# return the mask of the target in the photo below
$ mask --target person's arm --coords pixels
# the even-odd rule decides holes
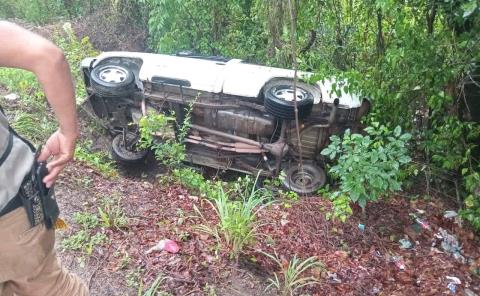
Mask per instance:
[[[40,36],[9,22],[0,21],[0,66],[25,69],[34,73],[39,81],[59,123],[59,128],[47,141],[39,157],[39,161],[44,161],[53,156],[52,160],[48,163],[49,174],[43,180],[49,187],[53,184],[57,176],[64,167],[73,157],[76,139],[78,135],[78,130],[74,89],[69,66],[62,51],[52,43]]]

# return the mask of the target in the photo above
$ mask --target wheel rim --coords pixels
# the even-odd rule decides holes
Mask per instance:
[[[143,157],[146,153],[146,151],[144,150],[138,149],[136,143],[130,143],[125,146],[125,142],[131,142],[135,141],[136,136],[135,135],[131,133],[127,133],[125,141],[124,140],[122,135],[121,134],[117,135],[115,139],[114,140],[115,144],[114,145],[114,149],[118,155],[131,160],[143,158]]]
[[[302,172],[301,168],[296,164],[292,166],[286,172],[287,175],[283,183],[286,188],[300,194],[309,194],[313,193],[324,185],[326,181],[325,174],[323,170],[315,165],[309,164],[304,164]]]
[[[274,88],[272,93],[276,98],[289,102],[293,102],[296,94],[296,102],[301,101],[307,99],[309,95],[308,96],[309,93],[305,90],[301,88],[297,87],[296,89],[296,93],[294,96],[294,91],[293,86],[280,86],[275,88]]]
[[[303,172],[299,169],[292,175],[291,180],[291,181],[296,187],[303,188],[308,188],[316,183],[314,174],[313,174],[309,171],[304,169]]]
[[[103,68],[99,73],[99,79],[105,82],[112,83],[120,83],[126,80],[128,73],[126,70],[120,67],[110,66]]]

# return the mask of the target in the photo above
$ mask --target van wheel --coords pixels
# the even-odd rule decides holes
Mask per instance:
[[[148,153],[148,150],[141,149],[137,147],[138,141],[138,137],[135,133],[127,132],[124,139],[123,132],[115,136],[112,142],[112,155],[114,159],[120,162],[130,164],[142,162],[146,157]]]
[[[299,121],[305,118],[311,113],[314,101],[314,93],[317,93],[314,87],[301,82],[297,82],[295,97],[294,94],[293,80],[282,79],[284,80],[275,80],[266,84],[264,88],[264,105],[267,112],[272,115],[280,119],[289,120],[295,120],[294,99],[296,97]]]
[[[90,84],[94,91],[99,95],[105,97],[111,97],[128,96],[134,93],[136,87],[134,74],[128,67],[111,63],[107,63],[94,67],[90,76]]]
[[[326,181],[326,175],[324,170],[315,164],[311,163],[303,163],[303,172],[300,167],[299,163],[293,163],[291,167],[286,170],[286,176],[283,181],[283,185],[289,190],[297,193],[301,195],[306,194],[306,195],[314,193],[319,189],[325,185]]]

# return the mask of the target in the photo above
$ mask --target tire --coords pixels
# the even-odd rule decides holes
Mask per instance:
[[[110,97],[129,96],[134,93],[136,87],[134,74],[130,69],[124,66],[111,63],[106,63],[93,68],[90,74],[90,85],[97,94],[104,97]]]
[[[268,113],[280,119],[289,120],[294,120],[295,118],[293,95],[293,80],[281,79],[283,80],[275,80],[266,84],[264,88],[264,105]],[[314,95],[320,96],[320,92],[312,86],[301,82],[297,82],[296,89],[298,116],[299,120],[303,120],[310,115],[314,101]]]
[[[293,163],[291,167],[286,170],[286,176],[283,182],[285,188],[298,194],[303,195],[308,195],[314,193],[319,189],[325,185],[326,181],[326,175],[324,170],[318,166],[312,163],[303,163],[303,174],[298,163]]]
[[[145,160],[149,150],[140,150],[136,149],[136,144],[134,143],[131,145],[133,149],[125,146],[123,139],[123,134],[121,133],[116,135],[112,141],[112,155],[114,159],[118,161],[126,164],[130,164],[139,163]],[[137,135],[131,132],[127,132],[126,137],[127,143],[137,141]]]

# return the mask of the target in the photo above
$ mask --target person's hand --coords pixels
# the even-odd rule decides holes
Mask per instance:
[[[48,160],[52,157],[51,161],[47,162],[47,168],[49,172],[44,178],[43,181],[49,189],[53,185],[55,181],[59,174],[63,169],[68,162],[73,159],[75,147],[76,137],[78,136],[74,135],[70,136],[63,134],[61,130],[58,130],[50,136],[38,157],[39,162]]]

